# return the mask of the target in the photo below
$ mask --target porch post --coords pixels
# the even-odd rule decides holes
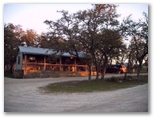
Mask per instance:
[[[24,75],[27,74],[27,55],[25,53],[24,62],[25,60],[24,69]]]
[[[62,62],[62,57],[60,57],[60,65],[59,63],[60,67],[60,71],[62,71],[62,66],[61,68]]]
[[[45,72],[46,68],[46,56],[44,56],[44,67],[43,69]]]
[[[75,73],[77,69],[76,68],[76,57],[74,60],[74,71]]]

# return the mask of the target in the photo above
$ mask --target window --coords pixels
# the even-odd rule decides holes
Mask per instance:
[[[18,64],[20,64],[20,56],[18,56]]]

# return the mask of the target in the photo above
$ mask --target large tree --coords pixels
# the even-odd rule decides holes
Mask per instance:
[[[94,6],[96,7],[93,9],[82,11],[78,12],[77,15],[79,27],[80,35],[79,34],[79,39],[82,45],[84,50],[86,50],[87,53],[91,55],[93,64],[96,68],[97,76],[96,74],[96,79],[98,79],[99,73],[100,72],[102,73],[102,78],[103,80],[106,68],[109,58],[111,58],[119,56],[120,52],[120,49],[123,48],[122,39],[120,35],[119,36],[118,25],[119,25],[117,19],[119,15],[116,12],[116,5],[112,4],[99,4]],[[98,8],[97,6],[99,6],[99,10]],[[100,69],[100,67],[102,67],[101,70]]]
[[[55,22],[47,20],[45,22],[48,26],[49,24],[50,31],[48,34],[52,37],[56,37],[64,39],[67,45],[65,48],[65,50],[76,55],[78,58],[78,51],[82,51],[90,55],[93,63],[96,69],[97,74],[96,77],[97,80],[99,75],[100,69],[101,64],[102,66],[102,76],[103,74],[102,78],[104,78],[104,74],[107,63],[109,58],[117,56],[120,54],[120,48],[122,48],[122,40],[119,34],[118,28],[118,23],[117,19],[119,15],[116,12],[116,5],[112,4],[105,4],[103,5],[94,5],[95,7],[91,9],[77,12],[78,13],[70,14],[66,11],[61,11],[62,15],[62,18],[61,18]],[[98,10],[97,6],[100,6]],[[88,67],[91,72],[90,68],[92,67]],[[90,75],[89,78],[90,80]]]
[[[5,24],[4,27],[4,70],[8,70],[12,71],[13,66],[14,62],[15,64],[16,58],[17,53],[18,45],[20,45],[21,41],[18,39],[19,35],[18,33],[16,34],[15,35],[16,30],[20,28],[20,26],[14,26],[14,25],[10,23],[11,24]]]
[[[148,17],[146,13],[143,13],[144,18],[137,21],[133,21],[131,18],[131,16],[128,16],[127,19],[125,19],[122,25],[123,32],[124,36],[128,36],[132,38],[131,39],[129,47],[130,52],[128,58],[131,59],[131,58],[138,62],[138,68],[137,75],[138,81],[140,78],[140,69],[141,71],[143,61],[146,56],[147,56],[148,52]]]

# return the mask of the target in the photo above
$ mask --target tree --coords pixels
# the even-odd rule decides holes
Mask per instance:
[[[80,34],[79,36],[79,40],[81,43],[83,47],[82,47],[87,53],[91,55],[93,64],[95,65],[97,74],[96,77],[96,79],[98,79],[99,73],[101,71],[103,80],[106,68],[109,58],[117,56],[120,54],[120,48],[122,48],[122,39],[118,32],[118,28],[117,30],[118,24],[117,17],[120,15],[116,14],[116,5],[112,4],[106,4],[104,5],[95,5],[96,7],[93,9],[78,12],[77,15],[79,27]],[[100,70],[100,67],[102,64],[102,70]],[[102,6],[99,8],[99,11],[97,7],[98,6]]]
[[[96,74],[96,79],[98,79],[99,74],[100,70],[100,66],[103,65],[102,71],[104,73],[109,57],[110,59],[112,54],[112,58],[120,54],[120,49],[122,46],[122,41],[117,29],[118,25],[117,17],[119,16],[116,12],[116,5],[112,4],[106,4],[101,7],[101,11],[96,8],[82,11],[80,11],[76,13],[70,15],[67,11],[61,11],[62,15],[62,18],[61,18],[55,22],[47,20],[44,22],[49,26],[50,30],[49,35],[52,37],[56,37],[64,39],[67,45],[64,50],[69,52],[72,54],[76,55],[77,58],[78,56],[78,51],[82,51],[91,56],[92,62],[94,65],[96,69],[97,75]],[[89,66],[89,72],[90,74],[91,68],[90,70],[92,64],[88,64]],[[104,78],[104,74],[103,74],[102,78]],[[89,74],[89,79],[90,79],[90,75]]]
[[[16,60],[17,51],[18,47],[19,44],[20,46],[21,41],[17,38],[18,36],[19,35],[14,32],[16,32],[16,28],[17,29],[21,26],[14,26],[14,25],[10,23],[11,24],[5,24],[4,27],[4,70],[10,70],[12,73],[12,69],[14,64]]]
[[[138,63],[137,79],[139,80],[140,78],[140,69],[141,71],[143,61],[146,56],[147,56],[148,52],[148,17],[146,13],[143,13],[144,19],[142,19],[136,22],[132,20],[131,21],[131,16],[127,17],[127,18],[122,25],[122,28],[124,32],[125,37],[126,36],[130,36],[131,38],[131,42],[129,46],[129,48],[133,54],[132,54],[128,56],[134,56]],[[128,57],[130,58],[132,57]]]
[[[117,58],[122,56],[122,52],[121,54],[122,50],[126,47],[125,46],[122,41],[122,37],[121,36],[117,30],[112,30],[106,29],[108,30],[104,30],[102,36],[100,38],[101,41],[100,46],[98,49],[100,53],[99,57],[101,55],[102,55],[100,59],[97,60],[100,60],[101,63],[100,63],[102,66],[101,70],[102,76],[101,78],[104,79],[105,71],[106,71],[106,67],[109,62],[109,59]]]
[[[33,30],[31,29],[29,29],[20,33],[21,34],[23,35],[19,38],[22,40],[22,44],[26,46],[32,46],[37,47],[38,45],[38,41],[37,40],[39,39],[39,35]]]

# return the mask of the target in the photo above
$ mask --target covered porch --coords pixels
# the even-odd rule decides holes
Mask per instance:
[[[86,56],[85,54],[80,52],[78,58],[75,56],[68,53],[64,53],[60,54],[56,53],[54,54],[53,50],[49,49],[39,48],[29,47],[19,46],[19,52],[17,56],[16,65],[16,71],[19,72],[21,71],[23,75],[23,78],[27,78],[42,77],[48,77],[54,75],[56,72],[58,76],[88,76],[88,68],[89,70],[88,64],[88,60],[91,58],[87,58],[87,54]],[[92,75],[95,75],[95,68],[93,67],[91,67],[92,73]]]
[[[83,63],[82,60],[80,60],[74,57],[61,57],[52,61],[51,60],[52,57],[46,56],[34,55],[24,54],[23,57],[22,66],[22,70],[24,70],[24,76],[29,75],[29,74],[41,71],[43,72],[46,71],[50,71],[57,72],[55,71],[64,72],[72,72],[80,74],[82,76],[87,76],[88,74],[88,66]]]

